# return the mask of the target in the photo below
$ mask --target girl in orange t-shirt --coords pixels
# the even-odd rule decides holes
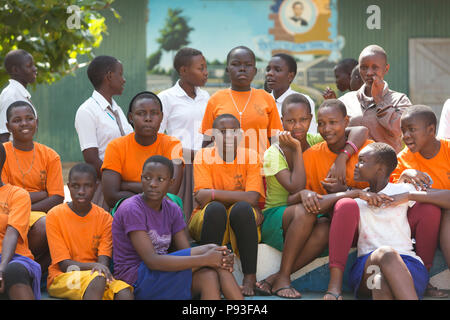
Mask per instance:
[[[210,148],[204,148],[196,154],[194,161],[194,196],[199,206],[192,213],[188,226],[191,237],[202,244],[214,243],[218,245],[224,245],[230,243],[233,249],[239,256],[241,260],[243,273],[242,292],[243,296],[251,296],[255,294],[258,243],[260,239],[260,225],[262,221],[262,216],[257,207],[259,199],[264,197],[264,191],[261,173],[261,164],[256,151],[238,146],[242,136],[238,121],[232,114],[222,114],[214,122],[215,132],[214,136],[215,145]]]
[[[282,125],[275,101],[271,95],[262,89],[257,89],[251,88],[251,83],[256,74],[255,60],[255,56],[252,50],[242,45],[231,50],[228,54],[226,71],[229,75],[231,82],[231,88],[220,90],[213,94],[209,100],[206,108],[200,131],[205,135],[203,146],[207,145],[211,142],[213,121],[221,114],[233,114],[239,121],[244,134],[245,147],[257,151],[262,159],[265,151],[268,147],[268,143],[272,137],[275,137],[277,132],[282,129]]]
[[[14,140],[4,143],[6,159],[2,174],[2,181],[24,188],[29,193],[31,200],[30,229],[28,233],[29,246],[37,262],[41,265],[42,273],[46,271],[50,263],[50,258],[45,227],[45,216],[50,209],[64,201],[64,187],[60,157],[54,150],[33,140],[37,129],[38,121],[31,105],[24,101],[16,101],[7,108],[7,121],[6,125]]]
[[[175,167],[174,176],[175,182],[168,191],[173,195],[177,195],[179,191],[183,174],[183,159],[181,142],[177,138],[163,134],[158,132],[163,117],[162,108],[162,104],[159,98],[154,93],[148,92],[140,92],[130,102],[128,114],[128,120],[134,128],[134,132],[125,136],[117,138],[111,141],[106,148],[104,160],[102,166],[102,187],[106,202],[112,208],[120,199],[129,197],[142,192],[141,175],[143,164],[151,155],[162,155],[173,161]]]

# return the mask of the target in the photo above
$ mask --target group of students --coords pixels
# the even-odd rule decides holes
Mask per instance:
[[[325,101],[316,109],[311,98],[289,88],[296,75],[296,61],[289,55],[281,53],[273,56],[266,67],[266,90],[251,87],[256,72],[254,52],[245,46],[234,47],[227,55],[226,72],[230,75],[231,86],[210,95],[201,88],[208,79],[206,60],[199,50],[183,47],[175,56],[173,65],[180,78],[173,87],[158,94],[146,91],[133,96],[126,116],[112,97],[123,93],[125,81],[122,62],[111,56],[98,56],[90,62],[87,73],[94,88],[92,95],[77,110],[75,124],[85,162],[71,168],[67,181],[72,201],[65,203],[61,164],[58,154],[50,148],[33,141],[39,119],[26,87],[36,76],[33,58],[27,51],[14,50],[5,57],[5,67],[12,79],[0,96],[0,123],[5,122],[7,132],[0,136],[6,142],[0,147],[1,187],[0,237],[1,241],[0,294],[3,299],[40,299],[40,278],[47,273],[47,291],[51,296],[70,299],[211,299],[239,299],[254,295],[272,295],[296,299],[302,296],[291,284],[290,275],[315,259],[328,247],[330,258],[330,283],[324,299],[342,299],[343,275],[351,246],[358,247],[358,258],[350,273],[350,285],[357,296],[370,296],[374,299],[421,299],[427,289],[435,295],[444,294],[430,285],[428,275],[438,243],[450,266],[450,138],[436,138],[437,118],[429,107],[411,104],[406,95],[391,90],[383,79],[389,68],[385,51],[379,46],[371,45],[363,49],[357,61],[346,59],[335,68],[338,89],[351,91],[339,98],[329,88],[323,93]],[[282,251],[280,270],[264,279],[256,280],[258,249],[260,241]],[[235,256],[240,258],[244,278],[240,286],[232,275]],[[375,265],[377,271],[373,285],[367,285]]]

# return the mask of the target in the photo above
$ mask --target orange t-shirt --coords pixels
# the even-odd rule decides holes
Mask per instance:
[[[327,143],[325,141],[311,147],[303,153],[303,158],[306,175],[306,189],[311,190],[319,194],[328,194],[320,182],[326,178],[330,169],[337,157],[337,154],[333,153],[328,147]],[[353,179],[355,166],[358,161],[358,154],[353,154],[347,162],[346,169],[346,182],[349,187],[362,189],[370,186],[365,182],[355,182]],[[367,145],[373,142],[372,140],[367,140],[360,149],[361,150]]]
[[[437,155],[430,159],[424,158],[419,152],[413,153],[406,147],[397,155],[398,163],[397,167],[391,175],[391,182],[397,183],[402,172],[406,169],[414,169],[428,173],[433,181],[432,188],[439,189],[450,189],[450,140],[445,139],[441,139],[441,147]]]
[[[59,268],[58,262],[68,259],[83,263],[88,263],[97,262],[100,255],[112,257],[112,223],[113,219],[110,214],[103,209],[92,203],[92,208],[86,216],[82,217],[71,210],[67,203],[55,206],[48,212],[46,220],[46,229],[50,252],[52,260],[47,281],[49,287],[54,278],[63,272]]]
[[[141,181],[141,177],[143,165],[148,158],[154,155],[160,155],[172,160],[179,159],[183,162],[182,149],[182,144],[177,138],[160,133],[158,133],[156,141],[152,145],[146,146],[142,146],[135,141],[135,133],[133,132],[128,135],[114,139],[108,145],[106,149],[102,170],[107,169],[112,170],[120,174],[122,178],[122,180],[127,181],[137,182]]]
[[[238,148],[238,154],[233,162],[225,162],[214,147],[209,148],[204,148],[197,152],[194,161],[193,169],[194,175],[194,192],[203,189],[211,189],[233,191],[257,191],[263,199],[265,195],[261,172],[261,163],[256,152],[250,149]],[[195,208],[192,215],[200,209]]]
[[[236,106],[242,112],[242,120],[241,127],[244,131],[245,141],[244,147],[258,151],[262,160],[265,150],[270,146],[268,138],[275,136],[278,131],[283,129],[282,125],[275,101],[271,95],[262,89],[256,89],[252,88],[252,96],[246,107],[245,106],[249,98],[250,91],[242,92],[236,91],[229,89],[220,90],[213,94],[209,100],[203,118],[200,132],[205,135],[212,136],[212,128],[213,122],[220,114],[232,114],[240,121],[240,116]],[[235,106],[230,94],[231,93],[236,105]]]
[[[64,185],[62,171],[62,167],[59,155],[52,149],[40,143],[34,142],[34,150],[28,151],[22,151],[15,148],[10,140],[9,142],[4,143],[6,154],[6,160],[2,172],[1,178],[4,183],[8,183],[19,186],[30,192],[46,191],[49,196],[56,195],[64,196]]]
[[[18,231],[19,235],[16,246],[15,253],[32,259],[34,258],[28,246],[28,241],[27,236],[29,227],[29,223],[31,208],[31,202],[29,194],[23,189],[17,186],[14,186],[10,184],[6,184],[0,187],[0,252],[1,254],[3,240],[5,236],[7,227],[9,225],[13,227]]]

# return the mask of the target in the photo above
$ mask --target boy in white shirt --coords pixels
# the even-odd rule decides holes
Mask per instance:
[[[411,237],[411,232],[407,217],[407,209],[416,202],[430,203],[443,208],[450,208],[450,190],[429,189],[425,191],[417,191],[413,185],[401,183],[397,184],[388,183],[391,172],[397,167],[397,158],[394,149],[385,143],[372,143],[364,148],[359,154],[358,162],[354,172],[354,179],[358,181],[367,181],[370,186],[368,192],[369,197],[367,201],[356,199],[360,212],[358,232],[358,257],[350,272],[349,280],[350,286],[358,296],[370,296],[374,299],[390,299],[405,300],[422,298],[428,282],[428,272],[422,261],[415,253]],[[375,198],[380,194],[388,195],[391,199],[380,201],[370,201],[370,194]]]
[[[158,96],[162,102],[163,112],[163,119],[160,126],[159,132],[178,138],[181,142],[183,147],[183,153],[185,165],[183,178],[178,195],[183,201],[183,208],[186,218],[189,218],[193,208],[193,169],[192,164],[196,151],[200,150],[202,146],[203,136],[199,131],[209,97],[209,93],[199,87],[204,86],[208,78],[207,64],[202,52],[196,49],[186,47],[179,50],[175,56],[174,61],[174,68],[178,73],[180,78],[174,86],[159,93]]]
[[[85,162],[91,164],[96,170],[99,178],[101,175],[101,168],[103,161],[107,144],[114,139],[128,134],[133,132],[133,128],[128,122],[120,106],[114,101],[113,96],[122,94],[124,88],[125,80],[123,76],[123,67],[120,61],[113,57],[109,56],[98,56],[90,62],[87,71],[88,77],[94,88],[92,95],[81,105],[77,111],[75,118],[75,127],[79,138],[80,146]],[[92,202],[108,210],[110,210],[103,198],[101,184],[99,183]]]
[[[2,91],[0,95],[0,143],[9,141],[10,134],[6,126],[7,119],[6,118],[6,111],[11,104],[17,101],[27,101],[34,107],[31,102],[31,95],[26,88],[28,84],[33,83],[36,79],[37,73],[37,69],[34,63],[33,57],[27,51],[20,49],[9,51],[5,57],[4,66],[10,77],[9,84]],[[34,111],[37,117],[36,109]]]
[[[447,99],[442,109],[440,119],[438,132],[437,137],[441,139],[450,139],[450,99]]]
[[[268,90],[274,98],[276,103],[279,115],[282,114],[281,110],[283,102],[288,96],[294,93],[300,93],[289,88],[297,73],[297,63],[292,56],[284,53],[279,53],[274,55],[273,55],[266,68],[265,81]],[[317,134],[317,124],[315,112],[315,103],[308,95],[301,93],[303,95],[308,99],[312,112],[312,120],[307,133],[313,134]]]

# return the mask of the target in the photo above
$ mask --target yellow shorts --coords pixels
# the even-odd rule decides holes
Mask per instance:
[[[97,271],[92,274],[90,270],[86,270],[84,271],[74,271],[63,273],[55,277],[52,283],[47,290],[50,296],[73,300],[82,300],[85,292],[91,281],[99,275]],[[133,290],[132,286],[121,280],[114,280],[106,285],[105,291],[102,300],[114,300],[114,295],[124,289],[129,288],[132,292]]]
[[[29,224],[29,228],[31,228],[34,224],[35,223],[41,218],[46,216],[46,214],[45,212],[37,211],[31,211],[30,215]]]
[[[208,203],[202,210],[195,213],[191,218],[188,225],[188,229],[192,238],[196,241],[199,241],[201,236],[205,212],[207,207],[210,204]],[[227,209],[227,223],[226,228],[223,239],[222,244],[223,245],[230,243],[235,254],[239,257],[239,252],[237,246],[237,241],[233,230],[231,229],[230,224],[229,216],[234,204]],[[261,233],[260,226],[257,227],[258,239],[258,244],[261,240]],[[258,216],[256,211],[253,207],[253,211],[255,219],[256,220]]]

